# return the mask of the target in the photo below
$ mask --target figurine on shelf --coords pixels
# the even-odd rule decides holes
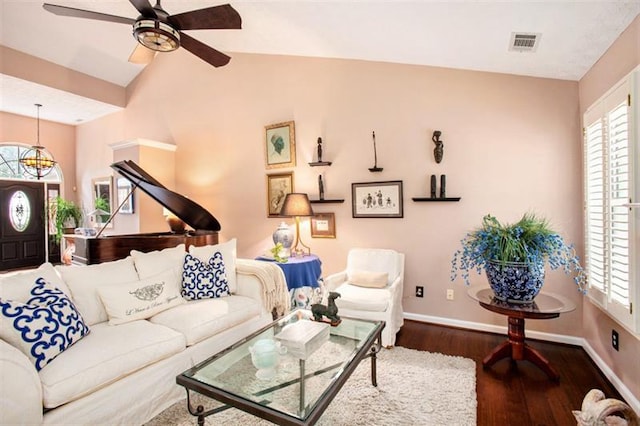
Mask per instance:
[[[436,180],[436,176],[432,174],[430,180],[430,194],[431,198],[436,198],[436,184],[437,186]]]
[[[319,175],[318,178],[319,194],[319,198],[320,200],[324,200],[324,185],[322,175]]]
[[[446,175],[445,176],[444,174],[440,176],[441,185],[440,183],[440,198],[446,198]]]
[[[432,139],[435,145],[436,145],[434,149],[434,158],[435,156],[436,163],[440,163],[442,161],[443,157],[443,143],[444,142],[439,139],[441,135],[441,131],[436,130],[433,133]]]
[[[322,144],[322,138],[320,137],[318,137],[317,142],[317,162],[320,163],[322,162],[322,155],[323,151]]]
[[[341,297],[340,293],[334,292],[330,292],[328,298],[328,306],[321,304],[312,304],[311,309],[313,316],[313,320],[321,322],[326,322],[323,317],[325,317],[330,321],[328,321],[331,326],[336,326],[341,323],[341,319],[338,315],[338,308],[335,303],[335,299]]]

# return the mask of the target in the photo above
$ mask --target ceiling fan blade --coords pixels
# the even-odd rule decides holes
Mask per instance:
[[[137,42],[134,49],[129,57],[128,61],[132,63],[139,64],[149,64],[154,58],[156,54],[156,51],[147,48],[143,45]]]
[[[130,3],[139,11],[142,16],[149,18],[157,18],[156,12],[151,5],[148,0],[130,0]]]
[[[229,62],[231,58],[223,53],[181,32],[180,37],[180,43],[182,47],[215,67],[220,67],[225,65]]]
[[[84,18],[131,25],[136,21],[134,19],[106,14],[63,6],[44,3],[42,8],[56,15],[72,17]]]
[[[177,28],[181,30],[212,29],[241,29],[242,19],[236,10],[230,4],[225,4],[178,14],[169,16],[169,22]]]

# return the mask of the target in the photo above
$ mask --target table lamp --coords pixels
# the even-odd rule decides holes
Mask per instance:
[[[291,217],[295,217],[296,223],[296,234],[295,241],[290,252],[297,256],[302,256],[306,254],[310,254],[310,248],[303,243],[300,234],[299,223],[300,225],[300,217],[306,217],[313,216],[313,212],[308,197],[306,193],[288,193],[285,198],[280,212],[280,216]]]

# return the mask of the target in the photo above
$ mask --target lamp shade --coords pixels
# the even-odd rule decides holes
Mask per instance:
[[[313,211],[310,202],[306,193],[290,193],[286,195],[286,196],[279,215],[289,217],[300,216],[313,216]]]

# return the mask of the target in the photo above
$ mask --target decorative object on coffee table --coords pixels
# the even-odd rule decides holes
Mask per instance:
[[[513,303],[530,303],[540,290],[544,281],[544,266],[547,261],[553,271],[561,267],[565,273],[575,272],[574,281],[582,293],[586,293],[587,278],[572,245],[566,244],[562,237],[551,228],[547,220],[530,213],[526,213],[516,224],[503,224],[491,215],[484,216],[481,227],[467,234],[462,241],[462,249],[457,251],[452,259],[451,280],[455,279],[459,270],[465,283],[469,285],[469,271],[474,270],[479,272],[484,269],[496,298]]]
[[[440,163],[442,161],[443,157],[443,143],[444,142],[439,139],[442,133],[441,131],[437,130],[433,132],[432,139],[435,145],[434,152],[434,156],[436,163]]]
[[[328,305],[318,304],[314,304],[310,307],[315,321],[326,322],[324,318],[326,317],[328,319],[328,323],[332,326],[338,326],[342,321],[338,314],[338,308],[335,303],[335,299],[341,297],[340,293],[334,292],[330,292],[328,298]]]
[[[372,134],[373,141],[374,157],[374,166],[370,168],[369,169],[370,172],[380,172],[384,169],[377,166],[377,153],[376,144],[375,131],[373,131]]]

